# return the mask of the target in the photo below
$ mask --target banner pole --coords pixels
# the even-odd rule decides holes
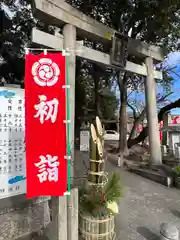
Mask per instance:
[[[69,90],[70,90],[68,86],[66,89],[66,110],[67,126],[67,149],[68,163],[68,167],[67,172],[68,172],[67,176],[68,174],[68,179],[67,190],[69,194],[68,193],[68,197],[70,197],[71,185],[71,151],[70,134],[70,111]],[[66,85],[69,86],[69,60],[67,55],[66,58]]]

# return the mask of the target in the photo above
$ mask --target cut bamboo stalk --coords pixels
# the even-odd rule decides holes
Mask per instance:
[[[104,148],[103,150],[104,144],[104,133],[102,125],[100,120],[98,116],[96,116],[96,123],[97,133],[97,137],[98,141],[97,142],[99,154],[99,159],[101,162],[100,161],[97,167],[97,171],[101,172],[104,171],[104,160],[102,163],[103,157],[103,152]],[[101,176],[97,176],[97,179],[98,183],[102,183],[103,181],[103,179],[102,174]]]
[[[98,116],[97,118],[96,116],[95,125],[91,124],[91,137],[90,160],[90,168],[89,179],[88,177],[89,182],[96,186],[99,184],[99,188],[102,184],[104,179],[103,180],[104,170],[104,166],[103,151],[104,133],[102,125],[100,120]]]
[[[101,122],[98,116],[96,118],[96,123],[97,133],[97,137],[99,137],[99,139],[100,139],[102,143],[102,147],[104,147],[104,130],[102,126]]]
[[[103,152],[102,143],[99,137],[98,136],[96,143],[97,141],[97,148],[98,152],[97,150],[98,156],[101,160],[103,156]]]
[[[90,168],[89,181],[93,183],[96,183],[96,175],[91,174],[91,172],[96,172],[96,162],[91,161],[92,160],[96,160],[97,152],[97,137],[96,130],[93,124],[92,123],[90,127],[91,131],[91,137],[90,150]]]
[[[96,116],[96,124],[98,136],[100,138],[104,137],[103,136],[103,128],[100,120],[98,116]]]
[[[101,172],[104,172],[102,166],[103,155],[103,151],[101,142],[99,138],[97,138],[97,147],[96,162],[97,160],[96,165],[96,174],[97,172],[96,179],[96,184],[101,183],[102,181],[102,177],[103,173]]]

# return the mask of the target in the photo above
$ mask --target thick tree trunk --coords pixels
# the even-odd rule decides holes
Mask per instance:
[[[118,151],[119,151],[122,157],[127,148],[127,76],[128,75],[124,74],[123,78],[121,73],[120,72],[118,84],[120,92],[120,97],[121,103],[120,107],[119,120],[119,132],[120,136],[119,141],[119,147]]]
[[[99,67],[94,63],[93,64],[93,68],[92,73],[94,81],[94,102],[95,116],[99,116],[101,118],[100,100],[99,90],[100,88],[100,77],[101,75]],[[95,42],[93,42],[93,47],[95,50],[97,46]]]
[[[93,75],[94,79],[94,87],[95,95],[94,95],[95,97],[94,102],[95,116],[97,116],[101,117],[100,102],[99,88],[99,84],[100,78],[97,73],[96,71],[97,69],[95,65],[94,67],[94,77]]]
[[[175,108],[180,108],[180,99],[179,99],[174,102],[169,104],[162,108],[161,109],[158,115],[158,122],[162,121],[163,119],[164,114],[169,111]],[[128,146],[128,148],[130,148],[134,145],[139,143],[145,140],[145,139],[148,135],[148,127],[144,127],[146,128],[143,128],[142,132],[138,135],[139,136],[135,138],[130,140]]]
[[[122,102],[121,100],[120,112],[120,116],[119,127],[120,133],[119,146],[119,150],[120,152],[124,152],[125,148],[126,150],[127,144],[127,138],[126,140],[127,132],[127,110],[126,112],[127,105],[125,100],[123,100]]]

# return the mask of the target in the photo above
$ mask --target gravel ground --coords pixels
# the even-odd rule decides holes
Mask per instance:
[[[119,207],[120,213],[116,217],[116,240],[155,240],[159,239],[159,234],[160,224],[163,222],[170,222],[174,224],[180,231],[180,191],[174,188],[168,188],[159,184],[134,174],[130,173],[125,170],[119,168],[107,161],[106,164],[106,171],[110,174],[115,171],[120,173],[121,177],[122,184],[124,188],[124,196],[119,203]],[[88,164],[88,154],[76,151],[75,156],[75,176],[80,178],[86,175]],[[47,238],[43,237],[38,237],[31,240],[47,240]]]
[[[163,222],[172,222],[180,231],[180,191],[174,188],[168,188],[159,184],[126,171],[117,167],[111,163],[107,161],[106,164],[106,171],[110,174],[116,171],[120,172],[122,184],[124,188],[124,197],[119,203],[119,207],[120,213],[116,217],[116,230],[117,240],[123,239],[126,240],[133,240],[158,239],[159,235],[160,224]],[[76,176],[82,176],[85,171],[83,161],[88,165],[88,157],[87,153],[76,152]]]

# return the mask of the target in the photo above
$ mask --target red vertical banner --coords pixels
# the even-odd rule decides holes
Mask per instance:
[[[66,120],[66,103],[65,86],[66,82],[65,77],[65,70],[66,66],[65,61],[65,56],[59,53],[47,53],[46,55],[43,53],[36,55],[30,53],[26,54],[25,77],[25,113],[26,129],[25,133],[26,141],[26,163],[27,185],[27,198],[30,198],[38,196],[62,196],[67,189],[67,160],[65,159],[66,153],[66,125],[63,120]]]
[[[180,116],[174,116],[172,119],[172,124],[180,124]]]
[[[162,121],[160,122],[159,123],[160,138],[160,141],[162,141],[163,135],[162,131],[163,125],[163,121]]]

